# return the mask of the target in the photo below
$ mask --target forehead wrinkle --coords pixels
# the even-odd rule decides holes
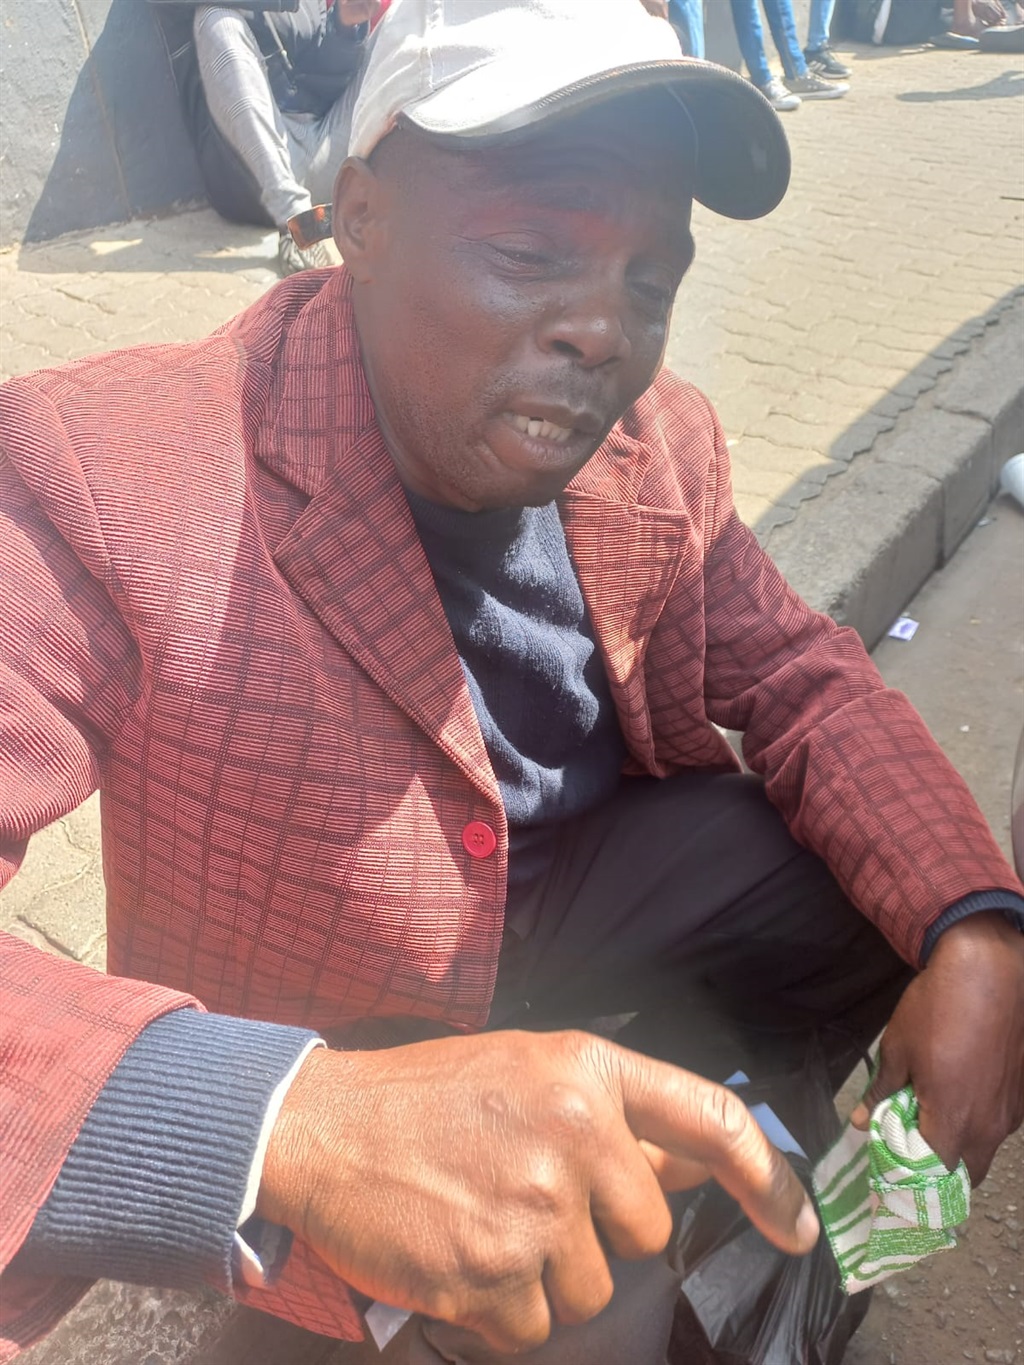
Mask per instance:
[[[607,150],[587,149],[584,157],[576,157],[574,148],[544,149],[549,153],[539,158],[528,158],[525,145],[503,150],[501,163],[480,153],[469,154],[475,164],[466,167],[469,185],[486,200],[502,207],[512,193],[517,204],[558,214],[581,215],[617,219],[625,212],[628,190],[651,192],[670,206],[667,211],[676,248],[689,261],[693,252],[690,224],[692,198],[682,186],[676,192],[623,158],[624,175],[610,176]],[[510,157],[509,150],[520,154]]]
[[[624,191],[650,192],[673,203],[688,219],[691,197],[684,187],[688,178],[680,175],[678,189],[623,155],[615,157],[612,164],[608,148],[560,147],[540,148],[535,143],[504,150],[501,156],[473,154],[470,182],[486,196],[498,198],[512,190],[517,198],[534,207],[562,212],[617,216],[624,204]]]

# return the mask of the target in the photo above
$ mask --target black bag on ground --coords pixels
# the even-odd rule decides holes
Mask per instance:
[[[925,42],[944,28],[942,10],[947,0],[840,0],[834,17],[833,32],[839,40],[899,46]]]
[[[733,1199],[715,1183],[703,1186],[683,1213],[673,1258],[684,1275],[668,1357],[670,1365],[840,1365],[849,1340],[869,1309],[870,1290],[848,1297],[841,1286],[838,1269],[824,1233],[807,1257],[791,1257],[775,1248],[754,1228]],[[810,1159],[790,1155],[795,1171],[809,1190],[812,1165],[838,1133],[840,1127],[823,1061],[814,1053],[800,1074],[763,1085],[736,1088],[749,1105],[766,1102],[810,1155]]]

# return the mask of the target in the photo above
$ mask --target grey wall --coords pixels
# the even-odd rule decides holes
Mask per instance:
[[[202,186],[181,118],[165,52],[147,0],[0,0],[0,244],[49,238],[62,233],[164,211],[175,204],[203,198]]]

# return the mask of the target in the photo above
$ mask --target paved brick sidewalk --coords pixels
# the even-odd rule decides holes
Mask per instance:
[[[1024,61],[985,55],[879,49],[857,52],[850,96],[840,103],[805,104],[785,120],[792,142],[794,170],[791,190],[780,210],[759,224],[709,223],[705,214],[696,223],[698,258],[680,297],[668,363],[704,388],[719,408],[732,445],[740,513],[770,541],[770,528],[791,519],[798,504],[871,444],[966,349],[1024,278]]]
[[[807,104],[785,119],[794,154],[793,187],[783,208],[762,224],[727,223],[696,214],[697,260],[680,297],[667,361],[707,391],[720,411],[732,447],[738,508],[771,548],[773,530],[799,516],[799,507],[895,423],[1009,307],[1024,275],[1024,62],[1020,58],[958,53],[859,49],[854,55],[853,92],[839,104]],[[130,224],[35,247],[0,252],[0,374],[15,374],[111,347],[202,336],[255,299],[274,281],[274,237],[226,224],[208,210],[159,221]],[[24,870],[2,897],[0,922],[29,940],[96,964],[103,964],[102,887],[94,801],[36,837]]]

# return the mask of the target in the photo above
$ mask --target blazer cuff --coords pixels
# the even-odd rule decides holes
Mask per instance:
[[[20,1272],[96,1278],[101,1277],[165,1287],[196,1288],[205,1283],[231,1292],[236,1231],[243,1216],[255,1168],[256,1188],[273,1117],[267,1117],[276,1096],[278,1111],[286,1085],[318,1036],[305,1029],[185,1010],[161,1016],[142,1031],[111,1075],[86,1118],[49,1195],[39,1211],[16,1260]],[[291,1242],[276,1231],[277,1261]]]
[[[968,916],[983,912],[1000,912],[1015,927],[1024,933],[1024,898],[1015,892],[1002,890],[986,890],[973,893],[952,904],[934,921],[925,934],[921,954],[921,967],[925,966],[938,939],[944,931]]]

